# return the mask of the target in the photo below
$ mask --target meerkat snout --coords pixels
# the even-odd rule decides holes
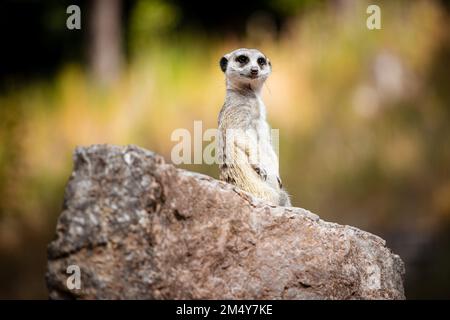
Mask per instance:
[[[258,67],[252,67],[250,71],[251,76],[256,77],[258,76],[259,71]]]

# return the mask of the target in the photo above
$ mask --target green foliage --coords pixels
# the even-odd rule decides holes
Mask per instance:
[[[132,51],[134,52],[151,48],[151,46],[160,41],[172,31],[180,18],[179,10],[173,5],[168,2],[160,0],[138,0],[131,13],[130,34],[130,40]]]

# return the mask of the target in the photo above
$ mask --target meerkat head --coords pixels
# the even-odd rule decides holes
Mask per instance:
[[[224,55],[220,61],[221,70],[225,73],[227,81],[227,85],[236,88],[246,88],[255,90],[259,90],[270,74],[272,68],[270,60],[262,53],[256,49],[251,49],[241,48]]]

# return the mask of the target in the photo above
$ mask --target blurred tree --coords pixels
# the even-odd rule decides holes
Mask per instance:
[[[93,0],[90,4],[90,8],[88,12],[89,16],[89,32],[88,53],[90,69],[95,79],[104,84],[118,79],[120,73],[122,62],[122,39],[121,0]]]

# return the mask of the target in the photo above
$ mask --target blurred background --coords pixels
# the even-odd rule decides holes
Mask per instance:
[[[280,157],[281,175],[294,204],[311,210],[326,220],[355,226],[383,237],[387,243],[406,263],[406,296],[411,299],[450,298],[450,4],[444,1],[279,0],[210,2],[173,0],[87,0],[3,0],[0,5],[0,200],[0,298],[47,298],[44,276],[46,265],[46,245],[54,236],[57,217],[61,211],[64,189],[72,169],[72,152],[76,146],[102,143],[135,144],[162,154],[169,162],[171,149],[177,143],[170,140],[173,129],[186,128],[192,132],[194,120],[203,120],[203,130],[216,127],[218,114],[224,99],[224,77],[217,63],[223,54],[239,47],[257,47],[271,58],[273,73],[263,91],[271,127],[280,129]],[[68,30],[66,8],[75,3],[81,8],[81,30]],[[378,4],[381,9],[381,30],[367,30],[368,4]],[[184,165],[186,169],[218,177],[217,165]]]

